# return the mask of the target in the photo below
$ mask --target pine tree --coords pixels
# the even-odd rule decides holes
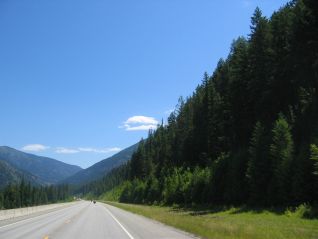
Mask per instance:
[[[270,186],[271,188],[270,194],[274,204],[283,204],[287,202],[290,196],[291,186],[291,165],[293,157],[293,141],[289,125],[284,116],[280,114],[278,119],[276,121],[274,127],[272,131],[272,143],[270,147],[270,154],[272,162],[272,167],[273,179]]]
[[[207,153],[208,151],[208,156],[212,161],[217,159],[218,156],[221,150],[220,148],[220,144],[218,136],[220,132],[219,128],[218,111],[219,113],[220,101],[221,101],[220,96],[216,91],[214,82],[210,79],[207,83],[208,92],[207,99],[207,112],[208,110],[207,119],[207,140],[208,146]]]
[[[249,76],[248,78],[248,43],[246,39],[242,37],[240,37],[232,43],[231,51],[229,56],[230,70],[229,93],[228,97],[232,119],[232,123],[234,143],[239,148],[245,147],[249,142],[249,138],[253,129],[251,126],[253,124],[251,115],[253,115],[252,112],[251,103],[247,97],[246,94],[242,94],[242,92],[247,92]]]
[[[311,144],[310,149],[311,153],[310,158],[312,161],[314,165],[314,167],[313,174],[317,176],[318,176],[318,148],[315,144]]]
[[[254,204],[262,204],[266,203],[266,197],[268,189],[268,183],[270,175],[270,164],[268,154],[268,149],[267,138],[265,130],[263,125],[258,121],[255,126],[253,134],[251,140],[249,151],[249,158],[247,172],[247,176],[249,187],[250,201]]]
[[[312,188],[311,195],[313,198],[312,202],[313,200],[316,204],[318,201],[318,148],[315,144],[311,144],[310,149],[311,152],[310,157],[311,162],[312,160],[313,168],[313,172],[312,172],[314,176],[313,179],[313,184]]]
[[[268,19],[262,15],[262,11],[257,7],[251,19],[251,33],[249,41],[250,42],[248,55],[249,59],[249,77],[250,79],[248,83],[249,98],[248,102],[252,104],[252,111],[254,115],[253,118],[256,119],[266,122],[270,122],[271,102],[270,95],[264,93],[269,91],[268,83],[272,75],[272,50],[271,45],[272,37],[270,29],[270,25]]]

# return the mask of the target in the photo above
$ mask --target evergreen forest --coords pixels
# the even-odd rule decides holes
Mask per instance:
[[[8,209],[24,207],[34,206],[65,201],[70,199],[71,195],[70,194],[69,186],[67,185],[36,186],[26,182],[23,180],[18,184],[10,184],[0,191],[0,209]]]
[[[78,192],[92,195],[96,197],[106,192],[115,194],[119,201],[133,203],[194,204],[250,205],[259,206],[291,206],[303,203],[315,203],[318,199],[318,2],[314,0],[293,0],[271,15],[270,19],[264,16],[258,7],[251,18],[250,33],[247,37],[238,37],[233,43],[226,59],[220,59],[213,74],[204,73],[202,82],[189,97],[179,99],[177,106],[167,119],[167,123],[163,123],[155,130],[150,131],[147,139],[142,139],[131,160],[121,167],[114,169],[102,179],[83,186]]]

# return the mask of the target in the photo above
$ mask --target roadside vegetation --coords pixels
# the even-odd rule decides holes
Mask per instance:
[[[203,238],[220,239],[247,239],[251,238],[256,239],[316,239],[318,236],[318,219],[304,219],[305,214],[311,209],[306,205],[302,205],[294,209],[281,210],[277,209],[269,210],[260,210],[242,207],[215,207],[207,208],[197,207],[191,208],[156,206],[128,204],[113,202],[106,202],[109,204],[129,211],[161,222],[199,236]]]
[[[318,9],[316,0],[295,0],[288,3],[277,11],[269,18],[263,16],[261,10],[257,8],[251,18],[251,31],[247,38],[241,36],[233,42],[228,57],[220,60],[212,75],[204,74],[203,81],[187,99],[180,98],[175,110],[167,119],[167,123],[159,125],[157,129],[149,132],[147,139],[142,140],[128,163],[111,171],[102,179],[84,186],[78,191],[98,197],[109,190],[120,202],[145,204],[184,205],[200,204],[205,205],[248,205],[254,207],[296,207],[305,203],[312,205],[318,202],[318,75],[317,71],[318,47]]]

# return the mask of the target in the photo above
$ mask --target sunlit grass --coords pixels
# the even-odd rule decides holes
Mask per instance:
[[[149,206],[141,205],[126,204],[114,202],[106,202],[109,204],[156,220],[169,225],[205,238],[222,239],[245,239],[249,238],[258,239],[305,239],[309,238],[314,239],[318,238],[318,219],[304,219],[299,217],[296,212],[280,213],[276,213],[264,210],[258,211],[246,210],[242,208],[213,209],[184,209],[176,207]]]

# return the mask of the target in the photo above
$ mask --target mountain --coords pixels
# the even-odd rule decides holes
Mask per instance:
[[[25,181],[29,182],[33,185],[39,184],[38,183],[35,176],[27,172],[21,170],[12,166],[6,162],[2,160],[0,160],[0,188],[1,188],[11,183],[16,183],[20,182],[23,177]]]
[[[82,169],[78,166],[67,164],[54,159],[35,155],[22,152],[12,148],[5,146],[0,146],[0,158],[1,162],[0,171],[0,179],[5,178],[6,180],[0,182],[0,187],[4,181],[10,182],[12,179],[14,183],[15,181],[23,176],[27,180],[43,185],[56,183],[76,173]]]
[[[80,171],[66,179],[61,181],[61,183],[77,184],[81,184],[96,180],[102,177],[111,170],[123,164],[129,160],[130,160],[133,153],[137,150],[138,144],[139,143],[137,143],[123,150],[116,154],[97,163],[86,169]]]

